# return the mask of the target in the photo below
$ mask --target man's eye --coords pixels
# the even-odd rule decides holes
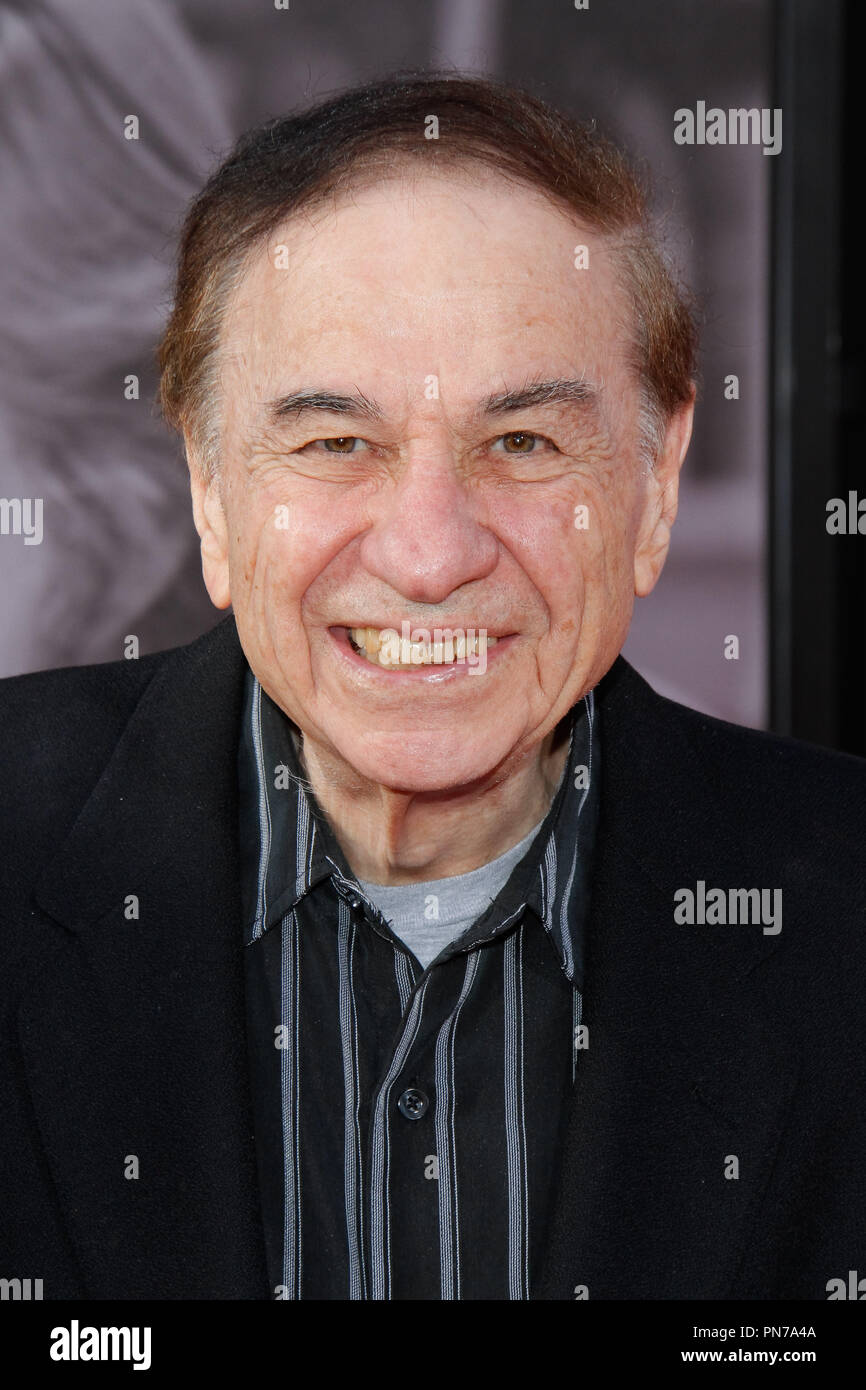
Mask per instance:
[[[505,452],[513,454],[529,454],[533,452],[537,443],[541,442],[543,437],[526,431],[508,432],[501,437]]]
[[[325,438],[313,439],[295,451],[301,455],[309,453],[316,454],[323,451],[336,455],[347,456],[361,452],[367,442],[360,437],[352,436],[338,436]]]
[[[335,453],[348,454],[355,451],[355,445],[360,442],[357,437],[345,436],[337,437],[314,441],[314,443],[323,445],[326,451]]]

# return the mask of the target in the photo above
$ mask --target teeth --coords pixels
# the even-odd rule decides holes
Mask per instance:
[[[479,651],[496,645],[498,639],[479,633],[469,638],[459,629],[452,630],[452,636],[445,640],[436,640],[437,629],[433,629],[431,642],[412,641],[402,638],[395,640],[393,628],[386,630],[389,635],[382,641],[382,630],[371,627],[351,627],[349,633],[353,644],[358,651],[374,664],[396,670],[408,670],[422,664],[451,664],[479,656]],[[389,659],[398,645],[401,660],[395,661]]]
[[[410,664],[429,664],[432,660],[433,654],[430,645],[422,642],[412,642],[410,645]]]

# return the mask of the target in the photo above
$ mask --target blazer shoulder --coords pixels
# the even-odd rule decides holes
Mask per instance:
[[[819,886],[824,902],[866,906],[866,759],[767,731],[739,726],[668,701],[662,701],[684,735],[704,786],[729,825],[735,827],[756,858],[769,870],[773,865],[804,888],[809,884]]]
[[[771,732],[735,724],[661,696],[623,659],[611,670],[602,704],[616,711],[615,721],[625,741],[639,738],[652,764],[666,769],[671,795],[691,797],[699,784],[711,793],[719,808],[732,822],[771,841],[798,840],[804,847],[824,845],[833,837],[860,864],[863,853],[863,826],[866,819],[866,762],[864,758]]]
[[[163,652],[132,660],[46,670],[0,679],[0,762],[4,768],[0,786],[0,851],[7,870],[31,862],[34,855],[50,853],[51,845],[60,841],[103,772],[135,708],[169,653]]]
[[[194,687],[204,667],[211,666],[212,683],[232,670],[239,649],[232,617],[188,643],[133,659],[39,671],[0,680],[0,760],[4,769],[0,805],[16,824],[34,826],[55,817],[55,838],[74,810],[79,809],[101,775],[141,701],[158,677]]]
[[[85,733],[95,737],[107,735],[126,719],[168,653],[161,652],[137,659],[49,669],[0,679],[0,741],[5,744],[4,757],[14,760],[21,749],[20,740],[45,748],[70,742],[80,748]]]
[[[817,795],[844,787],[853,795],[866,796],[866,759],[799,739],[732,723],[658,696],[678,721],[686,735],[706,756],[733,770],[752,769],[752,775],[793,790],[799,788]]]

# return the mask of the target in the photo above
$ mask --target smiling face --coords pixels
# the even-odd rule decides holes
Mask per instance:
[[[528,189],[475,169],[447,175],[397,175],[295,217],[252,258],[223,322],[221,466],[218,478],[208,486],[193,469],[193,498],[207,587],[218,608],[233,604],[243,651],[263,686],[332,768],[388,787],[411,791],[458,789],[532,757],[572,705],[608,670],[626,638],[635,593],[649,593],[662,566],[676,506],[676,476],[688,439],[690,408],[673,419],[662,458],[649,474],[637,455],[639,390],[629,363],[630,310],[603,239]],[[456,631],[454,645],[388,646],[376,657],[382,628],[406,635]],[[589,247],[589,269],[574,268],[577,244]],[[460,648],[459,633],[488,635],[479,645]]]

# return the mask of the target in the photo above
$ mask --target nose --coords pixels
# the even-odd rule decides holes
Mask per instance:
[[[398,481],[380,499],[381,508],[363,537],[360,556],[365,568],[410,602],[432,604],[441,603],[460,586],[489,576],[497,562],[497,543],[492,533],[476,518],[477,501],[458,476],[448,450],[437,450],[435,457],[428,451],[410,456]]]

